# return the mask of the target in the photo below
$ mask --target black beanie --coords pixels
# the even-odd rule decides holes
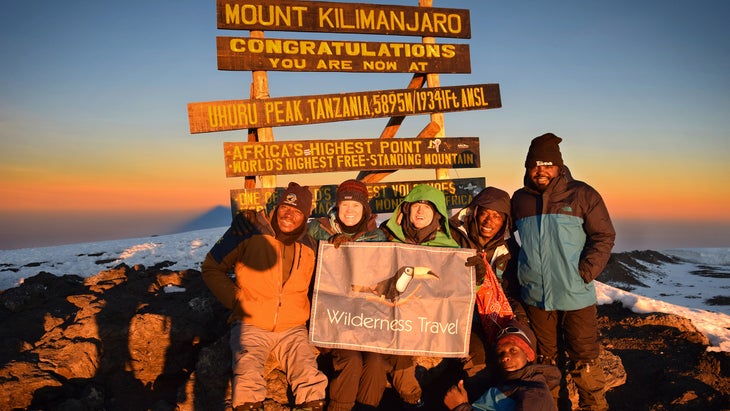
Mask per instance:
[[[525,167],[529,169],[530,168],[543,165],[563,166],[563,161],[559,146],[562,139],[552,133],[547,133],[533,139],[530,145],[525,162]]]
[[[308,219],[311,213],[313,203],[312,200],[312,194],[310,191],[308,186],[301,186],[294,182],[290,182],[288,186],[281,196],[277,205],[285,204],[296,208],[304,214],[305,221]]]

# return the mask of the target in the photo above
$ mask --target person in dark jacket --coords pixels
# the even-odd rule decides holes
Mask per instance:
[[[490,371],[487,367],[487,347],[493,346],[497,334],[504,325],[514,317],[525,321],[525,313],[519,301],[519,285],[516,278],[516,258],[511,257],[516,254],[516,244],[511,237],[510,197],[508,193],[498,188],[489,186],[480,191],[467,206],[455,214],[449,221],[452,235],[462,248],[476,249],[476,255],[469,258],[466,264],[475,266],[477,294],[474,319],[469,344],[469,356],[463,359],[466,386],[471,398],[483,391],[483,387],[491,378]]]
[[[518,321],[512,319],[497,337],[495,349],[500,369],[500,376],[497,382],[491,386],[476,400],[469,404],[468,396],[462,381],[448,391],[444,399],[444,403],[451,411],[470,411],[474,410],[493,411],[556,411],[557,407],[552,397],[551,389],[559,385],[561,376],[559,369],[553,365],[535,364],[536,355],[534,346],[535,336],[529,328]]]
[[[308,232],[314,239],[328,241],[336,247],[346,242],[374,242],[387,240],[385,233],[377,227],[376,216],[372,214],[368,199],[368,193],[365,184],[357,180],[346,180],[339,185],[336,192],[336,204],[325,216],[312,220],[308,225]],[[384,360],[383,355],[378,353],[343,349],[333,349],[330,351],[334,373],[329,385],[329,398],[328,411],[351,411],[358,401],[358,408],[364,408],[363,405],[376,407],[381,400],[380,377],[374,383],[368,379],[369,374],[362,371],[373,368],[373,363],[378,368]]]
[[[542,363],[557,363],[562,354],[562,342],[572,365],[569,371],[578,389],[580,408],[586,410],[607,410],[608,406],[605,397],[605,377],[598,361],[601,347],[598,339],[597,300],[594,281],[607,265],[615,238],[615,231],[603,200],[597,191],[586,183],[574,180],[563,161],[559,146],[562,139],[550,132],[533,139],[526,157],[524,186],[512,195],[512,216],[521,243],[518,259],[517,275],[521,288],[521,296],[532,328],[536,335],[538,354]]]
[[[312,195],[308,188],[291,182],[268,217],[263,211],[253,215],[254,221],[242,230],[232,227],[226,231],[206,256],[202,266],[202,277],[209,289],[231,313],[229,320],[232,324],[230,342],[233,357],[232,404],[235,411],[248,410],[262,410],[267,391],[263,373],[266,359],[273,354],[283,367],[292,388],[296,403],[294,410],[323,410],[328,377],[318,369],[315,348],[309,344],[306,326],[310,313],[309,288],[314,270],[315,256],[315,241],[307,234],[306,222],[312,208]],[[234,275],[233,281],[229,276],[230,270]]]

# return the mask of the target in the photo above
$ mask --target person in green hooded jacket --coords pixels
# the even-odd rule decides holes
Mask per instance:
[[[385,224],[381,226],[386,232],[390,241],[427,246],[459,248],[459,244],[453,239],[449,225],[449,221],[445,198],[443,192],[431,186],[423,184],[414,186]]]
[[[449,247],[458,248],[459,244],[453,239],[449,228],[448,217],[445,198],[443,192],[429,185],[415,185],[387,221],[381,225],[387,236],[389,241],[435,247]],[[425,407],[422,397],[422,390],[416,376],[416,365],[413,356],[389,355],[383,363],[381,369],[371,371],[380,377],[383,390],[385,389],[387,374],[391,374],[394,382],[394,386],[404,403],[402,409],[421,409]]]

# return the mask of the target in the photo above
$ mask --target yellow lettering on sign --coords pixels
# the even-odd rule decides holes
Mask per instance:
[[[329,29],[363,29],[387,32],[392,31],[410,31],[415,33],[425,31],[433,33],[460,33],[463,29],[461,18],[458,14],[430,13],[419,11],[410,12],[387,10],[377,10],[356,8],[353,13],[345,13],[344,9],[337,7],[318,8],[318,27]]]
[[[380,139],[379,144],[381,152],[398,153],[416,153],[420,152],[423,144],[423,140],[414,140],[392,139]]]
[[[393,43],[377,43],[342,41],[322,41],[267,38],[229,38],[229,50],[236,53],[276,54],[299,55],[313,55],[325,57],[341,56],[385,58],[397,57],[416,58],[454,58],[456,54],[456,45],[450,44]]]
[[[244,103],[240,104],[220,104],[208,106],[208,121],[211,129],[245,126],[243,128],[250,124],[254,124],[258,122],[258,114],[254,103]]]
[[[248,191],[244,191],[237,194],[236,200],[239,206],[239,209],[248,209],[253,207],[259,205],[260,201],[260,193],[257,191],[252,192]]]
[[[288,70],[296,69],[300,70],[304,70],[307,66],[307,62],[303,59],[283,58],[270,58],[268,59],[271,64],[273,69],[277,69],[282,68]]]
[[[234,174],[246,174],[260,172],[266,172],[270,170],[280,169],[282,167],[283,163],[281,159],[249,159],[251,160],[232,161],[229,166]]]
[[[392,198],[378,198],[373,202],[374,208],[373,212],[376,213],[385,212],[396,209],[396,208],[400,203],[403,200],[399,198],[398,199]]]
[[[333,193],[333,188],[330,186],[321,186],[321,187],[314,189],[314,197],[316,201],[331,201],[335,198],[335,193]]]
[[[451,194],[455,194],[456,192],[456,188],[453,181],[448,181],[440,182],[437,181],[433,182],[429,182],[425,183],[445,193]]]
[[[424,155],[425,165],[432,165],[436,166],[443,165],[452,165],[455,163],[455,159],[458,155],[458,153],[429,153]]]
[[[316,68],[322,70],[350,71],[352,70],[352,60],[340,60],[320,59],[317,63]]]
[[[470,203],[472,199],[472,195],[461,194],[463,195],[449,195],[445,196],[447,208],[452,208],[455,206],[464,206]]]
[[[421,154],[419,153],[408,154],[400,153],[381,153],[379,154],[373,154],[367,157],[368,164],[372,167],[395,167],[418,166],[422,164],[421,159]]]
[[[264,110],[267,122],[284,123],[298,121],[303,121],[304,117],[301,111],[301,101],[297,100],[292,101],[289,100],[285,101],[264,101]]]
[[[394,71],[398,70],[398,66],[397,61],[383,61],[379,60],[375,61],[369,61],[365,60],[367,61],[363,61],[363,68],[370,71]]]
[[[418,72],[422,73],[428,71],[428,63],[426,62],[413,62],[409,67],[408,71],[411,72]]]
[[[287,170],[297,170],[301,171],[315,169],[325,169],[332,168],[333,164],[333,157],[313,156],[307,156],[305,157],[293,157],[285,158],[284,160]]]
[[[267,26],[303,27],[303,13],[307,11],[308,7],[298,6],[287,6],[271,5],[267,6],[261,5],[252,5],[246,4],[242,5],[236,4],[235,5],[225,4],[225,19],[227,24],[237,24],[254,25],[259,24]]]
[[[338,168],[345,167],[365,168],[365,156],[361,154],[362,155],[352,155],[336,156],[336,164]]]
[[[463,107],[485,107],[489,104],[487,100],[484,95],[484,91],[482,87],[466,87],[461,89],[461,100]]]

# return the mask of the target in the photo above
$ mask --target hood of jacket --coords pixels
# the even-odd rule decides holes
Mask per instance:
[[[485,188],[474,197],[470,203],[450,219],[450,223],[452,228],[460,231],[462,235],[469,238],[471,243],[475,244],[479,244],[479,240],[476,228],[476,218],[478,214],[479,207],[493,210],[499,212],[502,216],[504,220],[503,225],[500,231],[492,237],[486,246],[487,249],[491,243],[502,243],[504,239],[508,238],[512,230],[511,208],[510,197],[508,193],[498,188],[490,186]]]
[[[405,242],[405,236],[400,223],[403,217],[402,209],[409,203],[420,201],[428,201],[434,205],[437,213],[441,214],[441,228],[438,232],[436,238],[421,245],[428,245],[448,247],[458,247],[458,245],[451,235],[448,218],[448,213],[444,196],[441,191],[429,185],[421,184],[414,187],[404,199],[387,222],[386,226],[398,241]]]

